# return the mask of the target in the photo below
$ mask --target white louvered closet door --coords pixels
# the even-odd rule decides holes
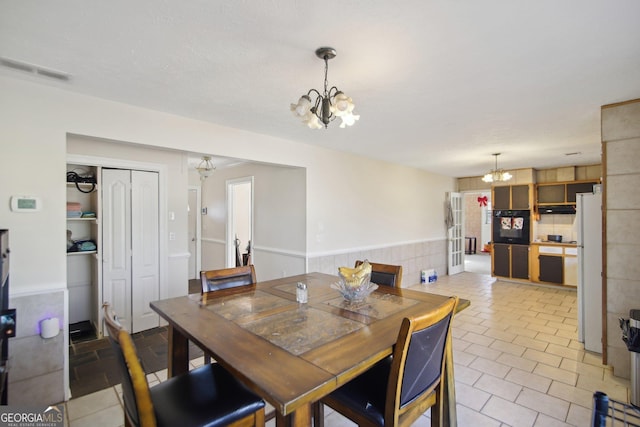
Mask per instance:
[[[158,173],[152,172],[136,171],[104,168],[102,172],[103,264],[103,300],[111,303],[112,307],[119,317],[122,324],[133,333],[159,326],[159,317],[151,311],[148,303],[159,298],[159,240]]]

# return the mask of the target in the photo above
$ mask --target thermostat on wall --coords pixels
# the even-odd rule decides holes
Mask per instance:
[[[11,210],[15,212],[35,212],[40,211],[42,207],[42,203],[41,198],[34,196],[12,196],[10,204],[11,206]]]

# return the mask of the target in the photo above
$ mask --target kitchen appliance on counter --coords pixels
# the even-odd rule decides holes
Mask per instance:
[[[578,340],[584,343],[585,350],[602,353],[602,233],[602,194],[577,193],[578,267],[577,304],[578,312]]]
[[[550,242],[554,242],[561,243],[562,241],[562,235],[547,235],[547,241]]]
[[[526,245],[530,245],[530,211],[526,210],[493,210],[492,221],[492,239],[493,243],[517,244]]]

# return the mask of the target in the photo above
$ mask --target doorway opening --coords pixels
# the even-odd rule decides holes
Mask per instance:
[[[491,211],[492,207],[490,190],[464,193],[464,220],[465,246],[464,271],[481,274],[491,275],[491,253],[488,245],[491,240]]]
[[[226,266],[233,267],[250,264],[253,264],[253,248],[254,202],[253,198],[254,178],[253,176],[229,180],[226,182],[227,190],[227,207]]]

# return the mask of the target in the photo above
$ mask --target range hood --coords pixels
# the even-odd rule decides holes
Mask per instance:
[[[576,205],[552,205],[550,206],[538,206],[538,214],[576,214]]]

